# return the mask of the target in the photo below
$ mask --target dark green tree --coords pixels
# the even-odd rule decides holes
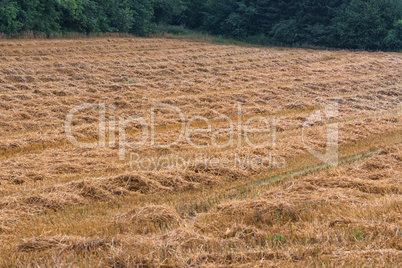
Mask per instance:
[[[103,11],[99,6],[97,2],[90,0],[69,0],[61,2],[61,9],[63,14],[60,20],[60,24],[63,30],[64,31],[93,33],[97,33],[107,29],[106,23],[106,19],[105,15]]]
[[[168,24],[172,22],[171,20],[176,16],[177,16],[182,13],[185,9],[185,5],[182,0],[152,0],[153,2],[154,16],[154,22],[160,24],[158,23]]]
[[[152,19],[154,14],[154,12],[152,4],[152,0],[128,0],[129,7],[133,12],[133,23],[130,32],[137,35],[144,36],[148,34],[150,29],[149,25],[150,25]]]
[[[8,0],[1,0],[0,3],[0,32],[8,34],[17,32],[22,28],[23,24],[17,18],[18,13],[20,12],[20,8],[17,2]]]
[[[17,18],[23,25],[23,29],[26,30],[30,29],[36,32],[43,32],[48,34],[54,32],[58,32],[62,29],[59,24],[59,20],[61,15],[60,6],[60,1],[56,0],[19,0],[18,3],[20,7],[20,11]]]
[[[178,25],[183,25],[191,29],[200,29],[203,25],[205,20],[205,16],[207,12],[207,4],[208,0],[188,0],[184,2],[184,8],[182,12],[174,16],[173,17],[173,24]]]
[[[378,49],[384,46],[384,41],[397,19],[401,18],[401,0],[351,0],[351,1],[342,5],[333,21],[334,31],[334,44],[338,46],[347,48],[370,49]]]
[[[384,40],[385,46],[390,49],[402,49],[402,19],[401,19],[394,24],[394,28],[389,31],[388,34]]]
[[[228,23],[227,21],[230,15],[237,10],[240,0],[211,0],[208,4],[207,8],[208,10],[205,18],[204,27],[206,30],[214,34],[224,35],[228,36],[231,35],[232,30],[233,26],[232,27],[233,23]]]

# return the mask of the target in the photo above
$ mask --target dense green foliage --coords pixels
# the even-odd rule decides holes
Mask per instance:
[[[153,0],[46,0],[22,0],[18,1],[8,0],[0,0],[0,30],[5,33],[14,33],[23,30],[32,30],[35,32],[53,33],[62,31],[66,32],[71,31],[91,33],[89,32],[123,32],[144,35],[148,34],[150,23],[153,17],[153,8],[154,4]]]
[[[341,47],[360,48],[380,48],[386,46],[393,46],[397,40],[397,20],[401,18],[401,0],[370,0],[366,1],[356,0],[352,0],[350,3],[342,5],[333,21],[335,41],[337,39],[337,45]],[[388,35],[395,35],[392,37],[386,39]],[[394,38],[394,41],[389,40]],[[402,37],[400,34],[399,39]]]
[[[402,0],[396,0],[260,0],[211,0],[205,2],[207,9],[203,26],[205,30],[213,33],[236,38],[244,38],[250,36],[262,35],[273,43],[286,44],[307,44],[334,47],[368,49],[400,48],[401,33],[398,22],[402,19]]]
[[[116,32],[132,33],[138,35],[148,35],[158,24],[173,25],[182,25],[188,28],[242,40],[255,40],[275,44],[305,44],[346,48],[369,49],[402,49],[402,0],[396,0],[18,0],[0,0],[0,32],[8,34],[26,30],[31,30],[48,34],[58,32],[81,32],[85,33]]]

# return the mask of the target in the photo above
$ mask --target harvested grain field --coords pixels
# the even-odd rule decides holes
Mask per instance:
[[[141,38],[96,38],[69,40],[1,40],[0,46],[0,267],[144,267],[241,266],[252,267],[337,266],[397,267],[402,261],[402,72],[402,55],[397,53],[334,51],[225,45],[173,39]]]

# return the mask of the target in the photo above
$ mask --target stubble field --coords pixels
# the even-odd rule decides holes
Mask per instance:
[[[69,40],[1,40],[0,48],[0,267],[145,267],[242,266],[251,267],[338,266],[397,267],[402,261],[402,73],[402,55],[397,53],[335,51],[239,46],[154,38],[96,38]],[[329,125],[337,127],[339,166],[327,164],[312,154],[308,148],[325,153]],[[80,148],[72,143],[66,133],[66,120],[71,113],[71,134],[80,144],[99,143],[93,148]],[[336,114],[324,118],[327,107],[336,107]],[[72,114],[71,110],[84,104],[88,107]],[[178,140],[183,127],[187,132]],[[126,144],[142,143],[136,148]]]

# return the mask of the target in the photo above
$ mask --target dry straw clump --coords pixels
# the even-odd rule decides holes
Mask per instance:
[[[175,210],[167,206],[147,206],[145,207],[141,207],[135,208],[129,212],[121,215],[117,217],[116,222],[117,226],[123,231],[133,233],[137,232],[146,234],[148,233],[155,232],[161,229],[163,230],[171,227],[178,224],[181,219]]]
[[[64,251],[74,251],[93,250],[105,246],[110,242],[106,239],[89,239],[81,237],[75,236],[55,236],[53,237],[41,237],[29,239],[24,240],[20,245],[19,249],[26,252],[33,251],[53,250]]]
[[[247,224],[255,224],[259,223],[268,224],[279,220],[285,222],[290,220],[294,221],[298,219],[298,212],[292,204],[281,202],[274,202],[262,199],[258,200],[232,201],[226,204],[221,204],[216,207],[216,213],[218,217],[221,216],[230,218],[234,220],[241,221]]]

